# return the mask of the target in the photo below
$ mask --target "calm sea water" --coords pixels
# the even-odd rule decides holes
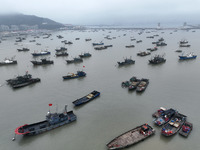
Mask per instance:
[[[196,32],[180,30],[176,32],[169,30],[152,31],[148,34],[145,30],[140,36],[136,30],[103,30],[97,31],[88,30],[84,31],[71,31],[53,32],[49,39],[43,39],[42,36],[34,42],[28,42],[33,39],[33,36],[28,36],[26,40],[21,43],[24,46],[14,45],[16,37],[10,37],[0,43],[0,60],[3,61],[5,57],[10,57],[15,56],[18,62],[17,65],[0,67],[0,97],[0,136],[0,149],[5,150],[33,150],[37,149],[50,150],[105,150],[108,142],[122,133],[144,123],[152,125],[156,130],[156,134],[147,140],[131,147],[126,149],[134,149],[141,150],[148,149],[177,150],[200,149],[199,141],[200,127],[199,107],[200,105],[199,96],[200,82],[199,78],[200,70],[200,62],[198,57],[194,60],[180,62],[177,56],[181,54],[174,51],[179,49],[178,42],[183,39],[187,39],[192,47],[180,49],[186,52],[193,52],[200,57],[200,31],[196,29]],[[53,104],[51,108],[52,113],[56,111],[56,104],[58,107],[58,111],[62,111],[66,103],[68,106],[68,110],[73,110],[77,117],[77,121],[40,135],[28,137],[17,136],[14,142],[12,140],[15,128],[21,125],[28,124],[44,120],[49,107],[48,107],[49,102]],[[177,134],[171,137],[167,138],[160,134],[161,129],[153,124],[152,113],[156,111],[160,106],[177,109],[179,112],[188,116],[188,121],[194,123],[194,128],[189,137],[186,139]],[[41,82],[20,89],[14,90],[9,86],[4,81],[19,75],[23,75],[27,71],[35,77],[41,78]],[[140,78],[148,78],[150,83],[145,92],[138,95],[135,91],[131,92],[121,86],[122,81],[128,80],[133,76]],[[46,50],[51,51],[50,59],[54,60],[54,64],[52,65],[34,67],[30,61],[34,59],[31,54],[34,51]],[[74,108],[71,102],[89,93],[94,90],[101,91],[101,96],[93,101],[85,105],[78,108]],[[164,47],[161,47],[150,55],[145,57],[140,57],[136,55],[139,52],[154,47],[151,43],[161,37],[163,37],[168,45]],[[62,77],[69,72],[75,72],[82,69],[87,73],[87,77],[80,79],[76,79],[63,82]],[[73,45],[67,45],[69,56],[65,57],[55,57],[55,49],[65,45],[60,42],[63,40],[73,41]],[[65,60],[75,57],[84,52],[90,52],[93,56],[84,60],[82,64],[67,64]],[[167,61],[163,64],[154,66],[148,64],[148,60],[156,54],[164,54]],[[106,50],[98,51],[94,50],[92,43],[101,41],[114,46]],[[133,65],[119,68],[116,61],[123,61],[123,59],[130,56],[137,62]],[[30,48],[30,52],[18,52],[17,49],[24,47]],[[136,43],[136,41],[130,41],[131,37],[144,41],[141,43]],[[135,44],[135,48],[125,48],[125,45]],[[117,39],[109,40],[103,38],[108,35]],[[145,38],[156,34],[160,36],[152,39]],[[64,39],[58,39],[56,35],[62,35]],[[90,38],[93,40],[86,43],[85,38]],[[37,46],[36,43],[41,43],[41,46]],[[80,40],[75,40],[75,38],[80,38]]]

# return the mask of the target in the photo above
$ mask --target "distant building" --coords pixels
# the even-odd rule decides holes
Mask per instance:
[[[9,26],[5,25],[0,25],[0,31],[9,31],[10,30]]]
[[[19,29],[20,28],[16,25],[11,25],[10,30],[13,31],[18,31]]]
[[[38,25],[31,26],[25,25],[20,25],[19,28],[21,30],[37,30],[38,29]]]

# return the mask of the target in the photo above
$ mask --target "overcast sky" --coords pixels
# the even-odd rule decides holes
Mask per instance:
[[[0,0],[0,14],[11,13],[15,12],[30,15],[34,15],[47,18],[54,20],[58,22],[69,24],[82,24],[86,25],[105,24],[111,24],[109,25],[118,24],[133,24],[139,22],[144,23],[161,22],[178,22],[183,23],[184,21],[191,22],[200,23],[200,0]]]

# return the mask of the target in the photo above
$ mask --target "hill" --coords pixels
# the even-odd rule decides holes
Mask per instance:
[[[57,29],[63,27],[64,27],[64,25],[60,23],[58,23],[54,21],[47,18],[38,17],[33,15],[14,14],[11,14],[7,15],[0,15],[0,25],[4,25],[9,26],[14,25],[18,26],[22,25],[33,26],[37,25],[39,29]]]

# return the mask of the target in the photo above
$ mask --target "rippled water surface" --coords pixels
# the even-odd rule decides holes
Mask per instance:
[[[152,125],[156,130],[156,134],[147,140],[131,147],[126,149],[134,149],[141,150],[148,149],[177,150],[200,149],[199,143],[200,125],[199,95],[200,83],[199,77],[200,73],[200,63],[199,59],[200,53],[200,31],[196,29],[196,32],[180,30],[174,32],[173,30],[145,31],[140,35],[138,30],[101,30],[93,32],[91,29],[84,31],[71,31],[53,32],[50,38],[44,40],[42,35],[34,42],[28,42],[34,39],[33,36],[28,36],[24,42],[14,45],[16,37],[10,37],[0,43],[0,61],[3,61],[5,57],[10,57],[15,56],[18,62],[18,65],[6,66],[0,66],[0,97],[0,116],[1,120],[0,127],[0,149],[5,150],[33,150],[37,149],[50,150],[105,150],[108,142],[122,133],[144,123]],[[14,135],[15,128],[21,125],[28,124],[44,120],[50,102],[54,105],[50,108],[53,113],[58,105],[58,111],[62,111],[66,103],[68,106],[68,110],[73,110],[77,117],[77,121],[40,135],[27,137],[17,136],[15,142],[11,141]],[[180,112],[189,117],[186,119],[194,124],[194,128],[189,137],[186,139],[177,134],[172,137],[166,138],[160,134],[161,129],[153,124],[152,113],[156,111],[160,106],[177,109]],[[39,77],[42,82],[19,89],[14,90],[4,81],[19,75],[23,75],[27,71],[35,77]],[[121,88],[121,82],[129,79],[133,76],[140,78],[148,78],[150,83],[145,92],[139,94],[134,91],[130,92],[125,88]],[[34,59],[31,54],[35,51],[44,50],[47,49],[52,53],[47,57],[54,61],[54,65],[40,66],[34,67],[30,61]],[[72,101],[89,93],[94,90],[101,91],[101,96],[87,104],[77,108],[73,107]],[[150,55],[143,57],[136,56],[138,52],[154,47],[151,43],[159,39],[162,36],[168,45],[164,47],[161,47]],[[87,77],[79,79],[63,81],[62,77],[69,72],[75,72],[82,69],[87,73]],[[67,45],[69,56],[65,57],[55,57],[55,49],[64,46],[61,40],[68,40],[74,43],[71,45]],[[182,61],[177,60],[180,53],[175,52],[178,48],[186,52],[193,52],[198,55],[196,60]],[[90,52],[92,57],[84,59],[83,63],[75,64],[67,64],[65,60],[73,58],[84,52]],[[148,60],[156,54],[164,55],[166,62],[159,65],[149,65]],[[113,47],[100,51],[94,50],[92,43],[102,41],[107,45],[113,44]],[[135,60],[135,64],[124,67],[118,67],[117,62],[130,57]],[[187,39],[192,46],[189,48],[179,48],[178,42],[183,39]],[[17,49],[24,47],[30,48],[30,52],[18,52]],[[104,39],[107,35],[117,38],[112,40]],[[125,48],[125,45],[135,44],[135,48]],[[145,38],[156,34],[160,35],[153,39]],[[138,43],[129,39],[134,38],[143,42]],[[58,39],[56,35],[62,35],[64,39]],[[86,42],[85,38],[91,38],[91,41]],[[35,44],[41,42],[41,47]],[[80,40],[75,40],[75,38],[80,38]]]

